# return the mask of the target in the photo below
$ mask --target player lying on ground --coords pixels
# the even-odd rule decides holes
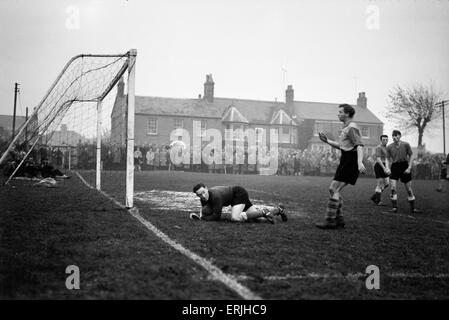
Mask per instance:
[[[231,206],[231,211],[230,220],[238,222],[250,221],[254,221],[260,218],[264,218],[271,223],[275,223],[275,216],[280,216],[283,221],[287,221],[287,216],[281,203],[278,207],[272,209],[264,208],[259,209],[254,206],[249,199],[248,193],[242,186],[219,186],[208,188],[202,182],[194,186],[193,191],[200,199],[202,207],[202,209],[199,215],[192,213],[189,218],[208,221],[217,221],[222,219],[222,207]]]

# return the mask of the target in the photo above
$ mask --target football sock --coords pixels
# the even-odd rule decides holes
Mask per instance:
[[[397,195],[395,190],[392,190],[391,192],[391,196],[390,196],[392,203],[393,208],[397,208]]]
[[[415,200],[409,200],[409,203],[411,211],[414,211],[415,207]]]
[[[337,218],[342,219],[343,219],[343,211],[342,209],[343,205],[343,201],[342,197],[340,197],[337,210],[336,215]]]
[[[378,202],[382,201],[381,200],[381,197],[382,193],[380,192],[379,192],[376,194]]]
[[[339,204],[339,200],[334,198],[330,197],[328,201],[326,212],[326,218],[335,219],[337,215],[338,206]]]
[[[414,211],[415,207],[415,198],[412,192],[409,192],[408,195],[408,200],[410,207],[411,211]]]

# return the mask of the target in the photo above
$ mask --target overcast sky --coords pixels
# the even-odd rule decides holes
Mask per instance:
[[[212,73],[215,84],[215,95],[219,97],[284,101],[285,86],[292,84],[295,91],[295,100],[356,104],[357,92],[365,91],[368,99],[368,107],[385,122],[385,129],[389,135],[393,126],[384,116],[389,90],[396,85],[408,86],[418,83],[428,85],[432,83],[449,98],[449,0],[308,1],[294,0],[179,0],[165,1],[110,0],[106,1],[0,0],[0,114],[12,114],[15,82],[21,83],[21,90],[18,114],[24,115],[26,107],[36,106],[68,60],[78,53],[123,53],[134,47],[138,50],[136,77],[136,94],[150,96],[195,98],[202,92],[206,74]],[[440,118],[424,140],[429,150],[442,153],[442,127]],[[416,146],[417,138],[407,134],[404,138]],[[447,132],[447,150],[449,150],[449,132]]]

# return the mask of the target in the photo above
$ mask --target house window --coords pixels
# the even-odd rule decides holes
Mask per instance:
[[[367,127],[362,127],[361,130],[362,138],[369,138],[369,128]]]
[[[243,140],[243,130],[244,130],[243,126],[234,126],[233,133],[234,140],[239,140],[237,141]]]
[[[279,128],[279,132],[281,132],[279,139],[281,143],[291,143],[292,141],[291,142],[290,128],[288,127],[281,127],[283,128]]]
[[[318,133],[321,132],[325,131],[325,125],[326,125],[325,123],[315,122],[314,127],[314,136],[318,136]]]
[[[232,140],[232,126],[229,124],[228,123],[225,127],[225,140]]]
[[[331,152],[332,150],[332,148],[330,146],[322,144],[314,144],[311,146],[311,150],[315,152],[319,152],[322,153],[327,152]]]
[[[148,134],[153,135],[157,135],[157,119],[155,118],[149,118],[148,121]]]
[[[264,141],[265,132],[264,128],[256,127],[255,130],[256,137],[256,141],[259,142],[263,143]]]
[[[203,136],[204,137],[206,133],[207,127],[207,120],[201,120],[201,136]]]
[[[174,121],[174,125],[175,129],[183,128],[184,123],[183,119],[175,119]]]

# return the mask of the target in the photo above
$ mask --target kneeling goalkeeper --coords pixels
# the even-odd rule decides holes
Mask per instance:
[[[275,216],[281,216],[283,221],[287,221],[287,216],[282,205],[279,206],[270,210],[266,208],[259,209],[254,206],[249,199],[248,193],[242,186],[217,186],[209,188],[202,183],[200,183],[194,186],[193,191],[200,199],[202,207],[202,209],[199,216],[193,213],[189,216],[193,219],[199,219],[207,221],[216,221],[221,220],[222,208],[226,206],[231,206],[231,215],[230,220],[238,222],[251,221],[263,217],[271,223],[275,223]]]

